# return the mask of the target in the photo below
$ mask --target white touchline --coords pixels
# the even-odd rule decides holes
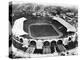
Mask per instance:
[[[56,31],[59,35],[60,36],[53,36],[41,37],[34,37],[31,35],[30,28],[31,25],[50,25],[46,23],[34,23],[36,24],[32,23],[34,24],[30,24],[28,28],[30,37],[40,39],[50,39],[57,38],[63,35],[62,33],[58,31],[58,30],[54,25],[50,24]]]
[[[59,22],[64,25],[67,29],[67,31],[72,31],[76,32],[76,28],[64,20],[58,17],[53,17],[53,19],[57,20]]]

